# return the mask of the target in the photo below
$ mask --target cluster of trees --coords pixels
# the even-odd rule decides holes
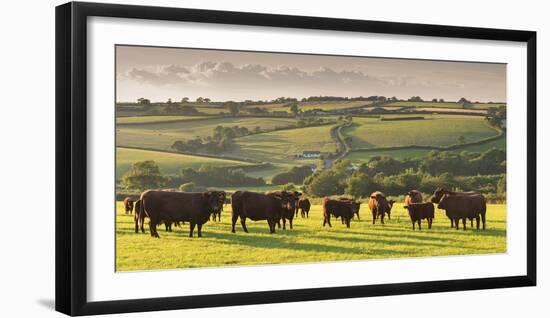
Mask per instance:
[[[208,165],[204,165],[197,170],[190,168],[183,169],[177,181],[181,184],[194,183],[192,184],[207,187],[227,187],[250,186],[262,186],[266,184],[265,180],[262,178],[256,178],[248,176],[246,174],[242,169],[231,167],[217,167]]]
[[[271,182],[276,185],[297,184],[302,184],[305,178],[310,176],[313,172],[311,166],[295,166],[288,170],[288,171],[277,174],[273,177]]]
[[[261,131],[259,126],[255,127],[253,132],[246,127],[235,126],[231,127],[226,127],[218,125],[214,129],[212,136],[208,136],[203,138],[198,137],[188,140],[176,140],[171,146],[172,149],[179,152],[193,152],[214,153],[218,153],[229,149],[233,143],[234,138],[245,136],[253,133],[257,133]]]
[[[487,110],[486,118],[491,125],[499,128],[504,129],[505,128],[506,114],[506,106],[501,106],[497,107],[489,107]]]
[[[385,191],[386,195],[399,196],[412,189],[416,189],[428,194],[441,185],[449,189],[466,190],[473,190],[489,194],[497,194],[501,196],[505,195],[506,163],[506,151],[491,149],[481,153],[473,152],[442,152],[432,151],[424,158],[398,160],[394,158],[382,156],[373,157],[366,163],[357,168],[352,167],[349,161],[342,161],[335,163],[331,169],[319,171],[304,179],[304,190],[311,195],[320,196],[348,194],[357,197],[364,197],[377,190]]]
[[[130,169],[122,176],[120,181],[121,185],[127,189],[135,189],[141,191],[152,188],[158,188],[162,186],[165,181],[165,177],[162,175],[158,166],[154,161],[143,161],[134,163]]]
[[[197,170],[189,168],[182,170],[180,175],[162,175],[156,161],[143,161],[134,163],[130,169],[121,177],[120,183],[126,190],[141,191],[148,189],[165,188],[178,188],[182,191],[188,192],[193,191],[203,191],[209,187],[248,186],[262,186],[266,184],[263,178],[248,177],[242,169],[233,167],[216,167],[208,165],[203,165]]]

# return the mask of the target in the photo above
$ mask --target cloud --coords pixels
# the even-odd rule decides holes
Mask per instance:
[[[189,67],[178,65],[168,65],[144,68],[133,68],[123,74],[125,78],[143,83],[159,85],[197,84],[210,86],[219,85],[229,86],[238,85],[250,85],[254,87],[260,87],[264,85],[294,85],[310,87],[309,86],[330,84],[335,86],[350,85],[359,87],[366,85],[382,85],[386,82],[375,77],[369,76],[359,71],[342,70],[337,71],[327,67],[321,67],[317,70],[307,71],[294,67],[283,65],[270,68],[257,64],[251,64],[235,65],[229,62],[217,62],[205,61]]]

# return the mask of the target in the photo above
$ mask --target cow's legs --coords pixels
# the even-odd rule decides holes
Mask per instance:
[[[476,219],[476,229],[479,230],[480,228],[480,217],[478,214],[475,219]]]
[[[358,221],[360,220],[359,213],[359,212],[356,213]]]
[[[202,224],[200,222],[197,224],[198,236],[198,237],[202,237]]]
[[[486,228],[486,215],[487,214],[483,213],[481,214],[481,218],[483,226],[483,230],[487,229]]]
[[[283,222],[283,230],[286,230],[286,218],[284,217],[282,218]],[[280,229],[280,222],[278,223],[279,225],[278,229],[279,227]]]
[[[380,217],[381,224],[385,224],[384,221],[385,214],[381,214]]]
[[[473,222],[474,218],[472,218],[470,219],[471,225],[472,229],[473,227]]]
[[[421,230],[421,219],[418,219],[417,223],[418,221],[418,226],[420,232]]]
[[[193,232],[195,227],[195,223],[194,221],[190,221],[190,230],[189,237],[193,237]]]
[[[246,219],[245,217],[241,217],[240,220],[242,227],[244,231],[244,232],[248,233],[248,231],[246,225]]]
[[[157,231],[156,227],[157,227],[156,223],[151,220],[150,219],[149,225],[150,229],[150,233],[152,237],[160,238]]]
[[[459,223],[460,219],[456,218],[458,219],[452,219],[454,220],[455,228],[457,231],[459,228]]]
[[[428,229],[431,229],[432,228],[432,224],[433,220],[432,218],[428,218],[427,222],[428,220]]]
[[[271,234],[275,233],[275,223],[273,219],[269,218],[267,220],[270,231],[270,235]]]
[[[218,214],[218,222],[221,222],[221,210]]]
[[[413,220],[412,223],[412,229],[414,232],[415,228],[415,225],[416,221]]]
[[[377,214],[376,210],[373,210],[372,213],[373,219],[373,224],[372,222],[373,226],[376,222]]]
[[[293,219],[291,218],[290,217],[289,222],[290,229],[293,229]]]
[[[345,221],[347,229],[348,228],[350,228],[350,219],[352,218],[348,217],[347,217]]]
[[[235,225],[238,218],[238,215],[236,214],[232,214],[232,233],[235,233]]]
[[[463,230],[466,230],[466,218],[462,218],[463,228]]]

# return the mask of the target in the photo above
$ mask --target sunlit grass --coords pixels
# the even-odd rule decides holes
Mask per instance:
[[[437,210],[433,228],[429,231],[424,221],[422,231],[412,231],[410,219],[400,203],[393,208],[392,219],[384,225],[380,224],[372,225],[372,219],[367,207],[364,203],[360,213],[361,221],[353,220],[349,230],[338,220],[332,220],[332,228],[322,226],[322,208],[318,205],[312,206],[309,219],[296,218],[293,230],[279,230],[274,234],[269,234],[266,221],[247,221],[249,232],[245,234],[237,221],[237,233],[231,233],[230,214],[231,205],[226,205],[220,222],[208,222],[203,226],[203,238],[188,238],[189,228],[187,224],[171,233],[164,232],[164,226],[159,227],[160,239],[151,238],[146,225],[146,234],[134,234],[133,216],[123,214],[122,205],[119,201],[117,205],[116,256],[117,271],[122,271],[246,265],[338,261],[430,256],[502,253],[506,252],[506,212],[505,205],[489,205],[487,215],[487,231],[471,229],[469,223],[467,231],[451,229],[449,221],[441,210]]]

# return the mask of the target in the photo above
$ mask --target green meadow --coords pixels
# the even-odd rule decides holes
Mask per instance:
[[[189,228],[188,223],[170,233],[164,232],[164,225],[159,227],[160,240],[150,237],[146,226],[146,233],[134,234],[133,216],[124,214],[122,203],[117,201],[116,222],[116,271],[125,271],[209,267],[320,262],[457,255],[506,253],[506,212],[505,205],[488,204],[487,219],[487,231],[471,229],[469,223],[466,231],[451,229],[449,221],[441,210],[437,210],[432,229],[428,229],[426,221],[422,223],[422,231],[412,231],[409,217],[401,204],[396,204],[392,211],[392,219],[384,224],[372,224],[372,218],[366,204],[362,205],[360,213],[361,220],[352,219],[351,228],[347,229],[339,220],[332,219],[332,228],[322,226],[322,206],[313,205],[308,219],[299,218],[294,220],[294,229],[280,230],[270,235],[266,221],[253,222],[247,219],[248,233],[244,233],[238,221],[235,233],[231,233],[231,205],[225,206],[221,222],[207,222],[203,227],[203,238],[188,238]]]
[[[487,124],[483,117],[479,116],[443,115],[425,115],[425,119],[413,120],[389,120],[385,121],[375,118],[363,118],[357,117],[353,119],[353,123],[350,127],[345,127],[342,131],[344,135],[352,137],[351,145],[352,149],[363,148],[391,147],[417,145],[418,146],[449,146],[459,143],[459,136],[463,136],[466,143],[475,141],[498,135],[498,131]]]
[[[117,179],[125,173],[130,168],[133,163],[140,161],[153,160],[159,164],[162,173],[169,174],[179,174],[183,167],[197,169],[206,164],[216,166],[242,166],[251,164],[246,162],[226,159],[212,158],[202,156],[198,156],[145,150],[116,147],[116,175]]]
[[[152,123],[138,125],[120,126],[117,127],[117,146],[128,146],[144,148],[150,148],[162,150],[168,150],[174,141],[211,136],[215,127],[221,125],[221,126],[230,127],[236,126],[245,127],[251,130],[258,126],[264,130],[271,130],[280,127],[285,127],[296,123],[295,119],[277,118],[252,118],[246,117],[242,118],[236,117],[227,117],[221,118],[217,117],[206,120],[197,120],[186,122]]]

